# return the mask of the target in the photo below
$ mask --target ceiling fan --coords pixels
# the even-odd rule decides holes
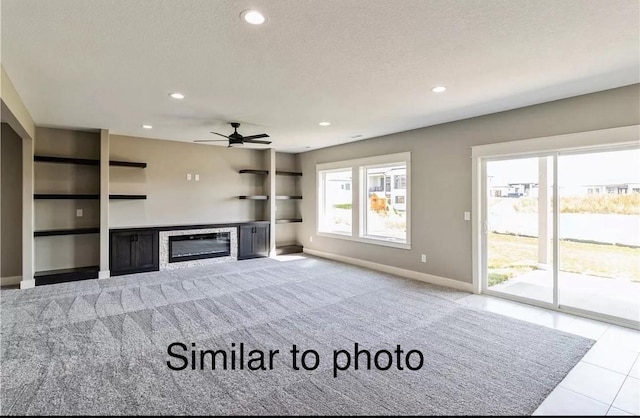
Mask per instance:
[[[240,123],[234,122],[229,124],[234,128],[234,132],[228,136],[214,132],[210,132],[228,139],[228,147],[231,147],[235,145],[243,145],[244,143],[255,144],[265,144],[263,145],[271,144],[271,141],[259,140],[259,138],[267,138],[270,136],[267,134],[262,134],[247,136],[243,136],[238,133],[236,129],[240,127]],[[222,140],[210,139],[212,140],[197,140],[193,141],[202,143],[207,142],[213,142],[226,141]]]

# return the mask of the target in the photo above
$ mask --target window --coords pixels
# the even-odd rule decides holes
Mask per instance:
[[[366,204],[366,210],[362,210],[363,231],[360,235],[372,239],[383,239],[402,243],[406,242],[406,232],[407,228],[405,196],[406,192],[406,162],[399,162],[394,164],[362,167],[363,177],[367,184]],[[391,198],[387,197],[383,191],[384,178],[393,178],[393,188],[390,192]]]
[[[403,173],[402,175],[394,175],[394,189],[405,189],[406,187],[406,177]]]
[[[388,246],[410,249],[409,207],[410,153],[395,154],[317,165],[318,181],[318,234]]]
[[[323,171],[319,172],[320,183],[318,231],[321,232],[341,234],[352,234],[352,194],[351,190],[352,174],[352,168],[346,169]]]

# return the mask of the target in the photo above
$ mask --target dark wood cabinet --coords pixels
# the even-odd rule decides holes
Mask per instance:
[[[247,224],[239,225],[238,259],[242,259],[262,257],[268,257],[269,253],[269,224]]]
[[[126,274],[153,271],[159,270],[159,261],[158,230],[136,230],[134,231],[125,231],[111,232],[110,239],[110,272],[112,276]]]

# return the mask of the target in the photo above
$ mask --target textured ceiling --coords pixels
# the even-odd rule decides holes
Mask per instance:
[[[113,133],[184,141],[212,138],[208,131],[231,132],[223,123],[235,120],[246,124],[240,131],[246,135],[267,132],[273,137],[273,146],[280,151],[298,152],[353,141],[352,136],[362,135],[362,139],[631,84],[639,82],[639,3],[635,0],[602,1],[514,0],[314,0],[188,0],[1,0],[2,64],[38,125],[110,129]],[[241,21],[238,14],[249,8],[261,10],[269,19],[263,26],[251,26]],[[184,101],[169,99],[168,93],[177,91],[187,95]],[[435,94],[429,90],[440,83],[449,87],[445,93]],[[153,124],[154,130],[143,130],[140,124]],[[318,127],[318,122],[328,120],[332,126]]]

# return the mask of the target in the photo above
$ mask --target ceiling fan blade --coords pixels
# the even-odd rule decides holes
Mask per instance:
[[[192,142],[199,143],[216,142],[227,142],[228,140],[207,139],[205,140],[195,140]]]
[[[214,132],[210,132],[213,134],[221,136],[225,138],[229,138],[228,136]]]
[[[257,134],[259,135],[244,136],[243,139],[244,141],[256,139],[262,138],[266,138],[270,136],[267,134]]]
[[[244,143],[261,144],[270,144],[273,142],[271,141],[267,141],[257,140],[247,139],[246,136],[243,140]]]

